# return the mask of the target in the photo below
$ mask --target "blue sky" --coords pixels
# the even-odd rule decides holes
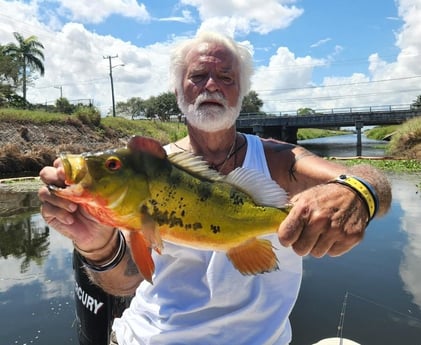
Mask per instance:
[[[124,101],[131,97],[147,97],[168,91],[168,56],[173,45],[184,38],[193,36],[198,30],[211,29],[229,34],[248,46],[253,53],[255,69],[252,86],[264,103],[264,110],[275,113],[293,111],[301,107],[325,109],[410,104],[420,93],[421,66],[418,62],[421,48],[421,0],[295,0],[251,0],[247,1],[221,0],[189,0],[137,1],[133,0],[89,1],[85,0],[15,1],[0,0],[0,43],[5,44],[14,40],[12,32],[16,31],[25,36],[36,35],[45,47],[45,76],[37,78],[28,91],[28,97],[31,102],[50,103],[60,96],[56,86],[62,86],[63,96],[71,100],[91,98],[104,114],[109,111],[111,103],[108,61],[102,57],[109,55],[119,57],[112,60],[113,65],[125,64],[113,69],[115,92],[117,101]]]

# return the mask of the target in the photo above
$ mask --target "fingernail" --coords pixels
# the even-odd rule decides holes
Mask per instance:
[[[72,225],[74,222],[74,218],[72,216],[68,216],[64,218],[63,221],[66,225]]]
[[[78,207],[77,204],[71,203],[68,205],[68,209],[70,212],[74,212],[76,211]]]

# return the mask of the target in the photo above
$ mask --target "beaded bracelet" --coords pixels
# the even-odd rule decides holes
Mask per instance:
[[[339,177],[329,182],[338,183],[344,185],[348,187],[357,193],[357,194],[362,200],[366,206],[369,216],[369,221],[374,218],[377,212],[379,205],[379,200],[377,194],[372,186],[368,182],[363,179],[359,177],[354,176],[340,175]]]
[[[118,234],[118,241],[119,239],[118,249],[116,253],[109,261],[104,264],[100,265],[96,265],[91,263],[80,253],[76,250],[78,254],[80,259],[84,266],[96,272],[103,272],[108,271],[116,267],[120,263],[124,256],[126,251],[127,246],[125,238],[122,232],[119,229]]]

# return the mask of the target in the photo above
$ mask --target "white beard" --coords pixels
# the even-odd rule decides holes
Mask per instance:
[[[193,104],[189,104],[185,100],[183,91],[178,94],[178,103],[180,110],[184,113],[189,124],[198,129],[208,132],[215,132],[232,127],[239,115],[240,107],[239,105],[231,107],[227,107],[227,102],[220,93],[212,94],[205,92],[199,95]],[[221,104],[210,104],[200,105],[204,102],[210,100],[216,100]]]

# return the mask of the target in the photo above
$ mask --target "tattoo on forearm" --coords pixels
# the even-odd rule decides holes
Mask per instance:
[[[296,172],[296,168],[295,166],[298,161],[306,157],[310,156],[314,156],[314,154],[308,151],[305,151],[301,153],[297,155],[296,155],[288,171],[290,180],[298,181],[295,174]]]
[[[132,258],[130,253],[128,253],[128,258],[126,268],[124,274],[127,276],[133,276],[139,274],[138,268]]]

